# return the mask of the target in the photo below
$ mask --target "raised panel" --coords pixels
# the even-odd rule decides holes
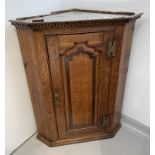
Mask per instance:
[[[66,51],[64,55],[62,57],[62,64],[63,76],[65,76],[63,80],[63,84],[64,82],[65,84],[64,90],[66,91],[66,100],[67,126],[68,130],[71,130],[77,128],[82,128],[95,125],[95,99],[96,91],[95,84],[97,79],[95,78],[96,72],[99,69],[96,69],[98,61],[98,53],[95,53],[94,49],[92,48],[87,47],[86,43],[80,43],[74,45],[76,46]]]
[[[92,74],[93,76],[93,67],[94,63],[87,55],[83,54],[80,54],[75,57],[69,62],[67,62],[67,65],[69,72],[67,75],[67,76],[70,80],[68,84],[70,83],[70,88],[68,87],[70,99],[69,99],[72,104],[70,105],[72,117],[72,126],[78,126],[87,125],[93,123],[93,117],[94,111],[93,113],[94,106],[93,97],[94,99],[93,88],[93,82],[94,80]]]

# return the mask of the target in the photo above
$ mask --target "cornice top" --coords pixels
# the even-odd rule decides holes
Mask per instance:
[[[137,19],[140,18],[143,13],[140,13],[136,14],[132,12],[115,12],[107,11],[89,10],[75,9],[72,9],[68,10],[64,10],[52,12],[50,14],[35,16],[28,17],[18,18],[15,20],[10,20],[10,22],[18,28],[22,28],[41,29],[53,28],[72,27],[91,26],[95,26],[109,24],[120,24],[129,22]]]

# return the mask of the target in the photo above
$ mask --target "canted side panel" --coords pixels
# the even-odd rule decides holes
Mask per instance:
[[[111,66],[111,75],[110,73],[111,78],[109,92],[109,102],[108,111],[110,119],[109,125],[110,124],[109,128],[114,128],[116,124],[114,122],[116,116],[115,113],[115,109],[117,105],[116,104],[117,92],[118,82],[119,74],[119,70],[121,55],[122,50],[121,47],[122,47],[123,33],[124,27],[122,26],[116,26],[115,31],[114,39],[116,42],[115,56],[112,57]]]
[[[131,51],[132,40],[133,36],[135,22],[134,21],[125,25],[123,29],[122,38],[123,36],[122,41],[120,45],[122,45],[119,47],[122,47],[121,51],[120,62],[119,69],[119,73],[117,89],[116,99],[115,106],[114,120],[114,124],[116,124],[117,125],[120,121],[122,106],[124,94],[126,80],[128,69],[129,60]]]
[[[46,113],[46,119],[47,137],[52,141],[53,141],[57,140],[59,135],[58,136],[58,131],[56,121],[54,105],[53,100],[52,92],[51,88],[52,86],[50,72],[49,64],[49,60],[47,52],[46,44],[44,38],[44,36],[42,32],[34,32],[35,39],[36,51],[37,59],[36,57],[38,64],[38,74],[40,81],[40,90],[42,97],[42,102],[44,109],[43,111]]]
[[[37,35],[35,36],[34,32],[30,30],[21,29],[17,29],[18,38],[20,43],[21,51],[23,59],[25,69],[29,88],[32,102],[35,116],[38,133],[45,138],[51,141],[55,141],[57,138],[57,129],[55,124],[55,120],[53,114],[51,113],[53,110],[51,102],[50,89],[49,74],[47,66],[47,60],[45,56],[45,49],[42,49],[42,45],[45,43],[41,39],[41,35]],[[39,42],[38,47],[40,50],[36,48],[36,44]],[[39,39],[37,43],[36,41],[35,43],[35,39]],[[41,49],[42,55],[40,52]],[[41,61],[41,63],[38,62]]]
[[[36,122],[37,128],[40,134],[44,136],[46,136],[45,128],[44,127],[44,123],[43,119],[44,117],[41,110],[41,106],[40,104],[36,105],[37,99],[36,81],[34,80],[37,80],[37,74],[35,69],[35,65],[36,61],[34,61],[35,57],[35,55],[32,49],[31,55],[29,51],[29,48],[34,48],[32,44],[34,43],[33,37],[32,36],[32,32],[31,30],[27,30],[17,29],[18,38],[20,45],[21,52],[23,60],[23,62],[26,74],[27,79],[30,92],[31,99],[33,104],[33,106]],[[30,44],[29,47],[26,45]],[[34,72],[31,71],[35,70],[34,71]],[[35,81],[35,83],[32,82]]]

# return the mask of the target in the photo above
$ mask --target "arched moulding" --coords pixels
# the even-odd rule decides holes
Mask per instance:
[[[60,50],[59,55],[61,56],[67,54],[67,51],[69,51],[73,50],[78,47],[80,49],[81,48],[82,49],[81,52],[83,49],[83,52],[86,48],[86,51],[90,51],[93,50],[97,52],[101,52],[101,51],[103,44],[102,43],[97,45],[93,45],[95,46],[89,44],[88,41],[84,41],[80,42],[74,42],[73,46],[70,47],[66,49],[67,48],[59,49]]]

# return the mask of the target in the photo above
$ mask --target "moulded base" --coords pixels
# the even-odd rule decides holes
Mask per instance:
[[[39,140],[51,147],[55,146],[59,146],[69,144],[84,142],[93,141],[93,140],[106,139],[114,137],[118,130],[120,129],[121,125],[122,124],[117,125],[112,131],[105,133],[98,133],[86,135],[81,135],[83,136],[77,137],[71,138],[71,137],[63,139],[58,139],[60,140],[54,141],[54,142],[47,139],[43,137],[38,134],[37,137]]]

